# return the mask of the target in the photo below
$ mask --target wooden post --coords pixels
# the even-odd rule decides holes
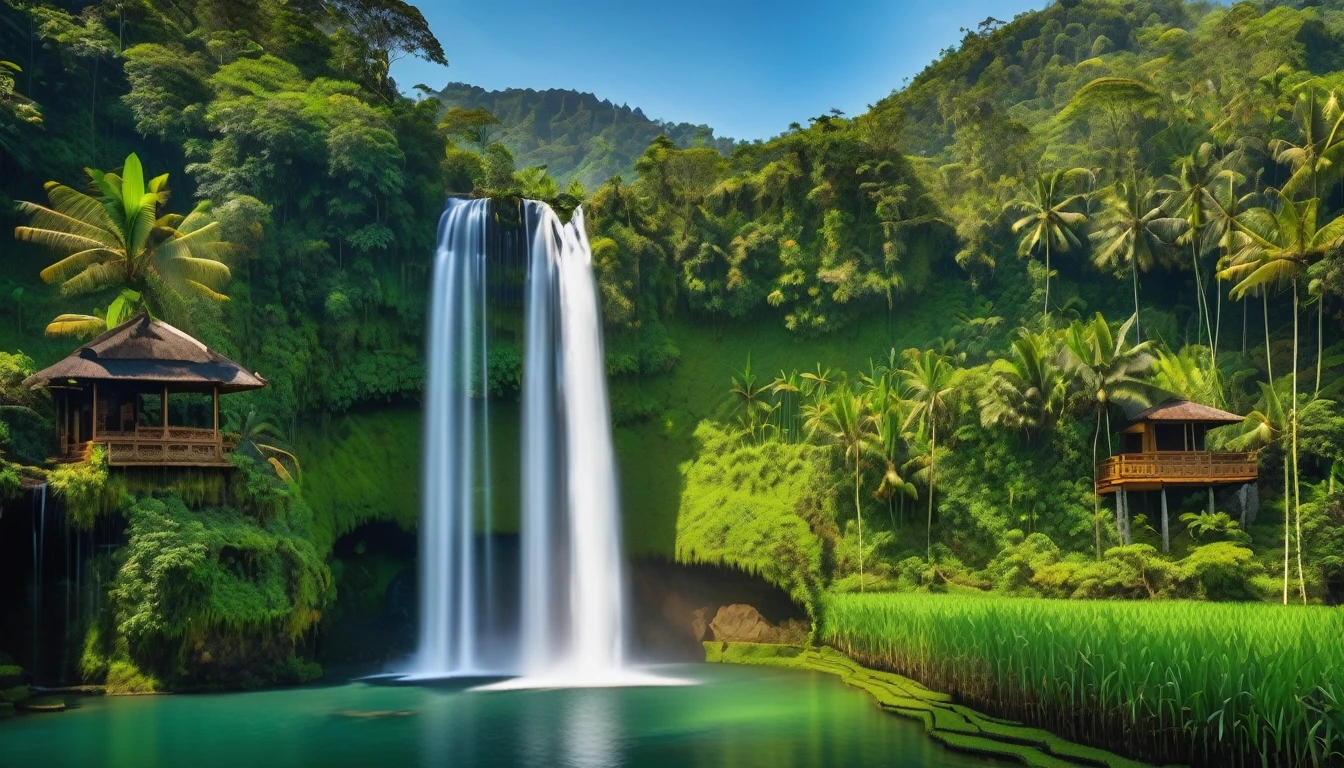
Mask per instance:
[[[1214,489],[1211,484],[1208,488],[1208,511],[1211,517],[1215,512],[1215,500]]]
[[[162,428],[164,432],[162,436],[163,440],[167,438],[168,419],[168,390],[166,386],[162,387],[161,403],[161,416]]]
[[[1123,544],[1129,545],[1129,528],[1128,524],[1129,518],[1129,503],[1127,490],[1122,486],[1117,493],[1117,531]]]
[[[1165,484],[1161,490],[1162,533],[1162,538],[1163,552],[1166,553],[1170,551],[1169,518],[1167,492]]]
[[[216,383],[213,387],[213,405],[214,437],[216,444],[217,458],[222,459],[223,454],[222,447],[222,439],[219,430],[219,388]]]
[[[93,383],[93,395],[91,417],[91,430],[90,441],[96,441],[98,414],[98,384],[95,380]]]

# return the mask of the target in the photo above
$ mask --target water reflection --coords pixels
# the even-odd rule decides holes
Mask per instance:
[[[925,737],[921,725],[883,713],[865,693],[847,687],[832,676],[780,670],[710,665],[665,670],[669,674],[700,680],[701,685],[667,688],[625,688],[473,692],[460,685],[430,686],[351,684],[241,694],[87,699],[79,710],[64,715],[12,719],[0,727],[0,764],[44,766],[190,766],[194,768],[235,768],[242,765],[398,766],[529,766],[674,768],[761,765],[770,767],[876,765],[909,768],[928,766],[985,766],[991,763],[949,752]]]
[[[588,689],[572,692],[567,715],[565,736],[567,764],[573,768],[606,768],[619,765],[618,747],[620,720],[613,708],[614,700],[607,692]]]

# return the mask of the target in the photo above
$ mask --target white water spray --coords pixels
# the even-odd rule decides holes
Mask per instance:
[[[523,676],[487,687],[500,688],[680,684],[626,667],[625,572],[620,550],[620,517],[610,423],[600,307],[581,210],[565,225],[546,204],[525,200],[523,210],[529,245],[522,392],[522,474],[520,619],[519,642],[494,643],[516,651],[517,657],[497,663]],[[483,674],[478,601],[494,602],[493,569],[487,567],[481,584],[475,577],[473,484],[478,477],[488,490],[485,454],[489,435],[482,426],[478,440],[472,417],[472,359],[480,360],[480,381],[485,382],[486,336],[472,318],[484,319],[487,201],[452,201],[441,222],[432,294],[425,428],[425,484],[421,528],[421,644],[413,677],[473,676]],[[487,516],[484,540],[492,540]]]
[[[481,674],[483,667],[480,654],[479,599],[475,552],[476,541],[477,483],[485,480],[479,473],[473,400],[474,384],[485,394],[484,352],[476,358],[475,340],[484,338],[478,312],[484,308],[485,232],[489,209],[489,200],[451,200],[440,221],[439,236],[432,277],[424,427],[420,542],[421,604],[419,648],[410,676],[432,678]],[[488,572],[483,576],[488,582],[494,575]]]

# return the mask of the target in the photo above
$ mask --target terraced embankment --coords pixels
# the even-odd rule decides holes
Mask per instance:
[[[1021,762],[1029,766],[1044,768],[1070,768],[1074,766],[1098,766],[1104,768],[1141,768],[1145,765],[1104,751],[1075,744],[1040,729],[1025,727],[1011,721],[989,717],[952,702],[951,696],[933,691],[914,681],[895,674],[869,670],[838,651],[826,647],[811,649],[798,646],[705,642],[706,662],[748,664],[816,671],[839,676],[844,683],[868,692],[885,711],[923,722],[928,735],[951,749]]]

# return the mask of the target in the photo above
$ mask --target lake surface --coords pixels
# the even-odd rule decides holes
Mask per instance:
[[[822,673],[727,665],[685,665],[659,669],[663,674],[699,681],[699,686],[541,691],[471,692],[451,685],[419,686],[356,683],[232,694],[88,698],[66,713],[27,716],[0,722],[0,766],[191,768],[271,766],[569,766],[576,768],[619,766],[899,766],[985,766],[993,763],[951,752],[926,737],[919,724],[882,712],[866,694]],[[410,713],[384,717],[352,717],[350,712],[399,711]]]

